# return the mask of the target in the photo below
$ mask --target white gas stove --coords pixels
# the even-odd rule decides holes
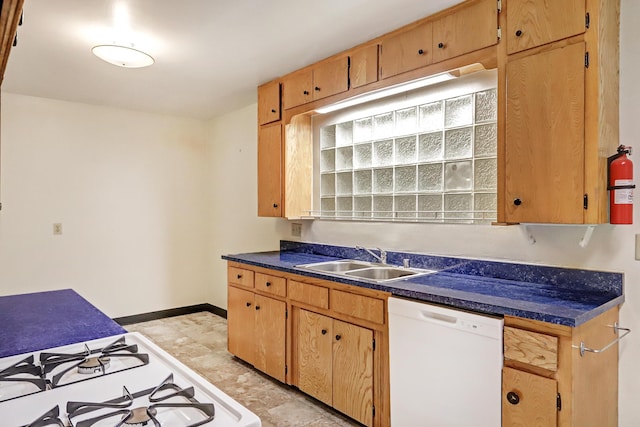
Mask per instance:
[[[261,427],[261,422],[257,416],[140,334],[128,333],[123,335],[105,338],[22,355],[0,358],[0,425],[10,427],[142,427]]]

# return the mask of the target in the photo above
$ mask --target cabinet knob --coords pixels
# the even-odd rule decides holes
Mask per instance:
[[[423,55],[424,54],[424,50],[423,49],[419,49],[418,52],[419,55]]]
[[[516,36],[519,37],[522,35],[522,31],[521,30],[517,30],[515,33]]]
[[[266,287],[270,287],[271,286],[271,282],[268,281],[265,283]]]
[[[521,199],[517,198],[515,199],[514,199],[513,203],[515,204],[513,205],[520,206],[522,203]]]
[[[251,306],[251,302],[246,302],[246,307],[250,307]]]
[[[316,90],[314,91],[320,91],[321,90],[320,87],[316,86],[314,89]]]
[[[255,308],[255,310],[260,310],[260,306],[256,305]]]
[[[338,342],[341,338],[341,335],[336,335],[335,338]]]
[[[276,203],[274,203],[273,206],[274,208],[278,208],[278,204]]]
[[[242,274],[237,274],[237,279],[241,279],[242,278]]]
[[[328,331],[326,330],[328,329],[322,329],[321,331],[322,335],[326,335]]]
[[[275,109],[271,109],[272,114],[273,113],[276,113],[278,111]]]
[[[304,95],[309,95],[309,91],[306,90],[304,91],[303,92]]]
[[[517,405],[519,403],[520,399],[517,393],[512,391],[510,392],[508,392],[506,397],[507,397],[508,402],[513,405]]]
[[[444,47],[444,43],[440,42],[438,45],[438,48],[443,49]]]

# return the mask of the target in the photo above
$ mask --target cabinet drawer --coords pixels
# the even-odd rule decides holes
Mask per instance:
[[[329,305],[329,289],[319,286],[312,285],[290,280],[288,288],[289,296],[290,299],[296,301],[315,306],[321,308],[328,309]]]
[[[553,371],[557,371],[558,349],[558,341],[557,337],[510,327],[504,327],[504,356],[505,360],[511,360],[539,367]]]
[[[260,273],[256,273],[255,278],[255,288],[259,290],[273,294],[278,296],[285,297],[286,295],[286,279],[280,277],[272,276]]]
[[[337,290],[331,290],[331,309],[337,312],[351,316],[381,324],[384,324],[384,304],[383,300],[365,296],[353,294]]]
[[[254,272],[252,271],[235,267],[228,267],[228,282],[240,285],[250,287],[254,287]]]

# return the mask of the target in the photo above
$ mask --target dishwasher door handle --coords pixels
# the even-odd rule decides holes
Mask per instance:
[[[444,323],[449,324],[455,324],[458,322],[458,318],[456,317],[443,314],[424,310],[421,310],[420,313],[422,318],[426,320],[433,320]]]

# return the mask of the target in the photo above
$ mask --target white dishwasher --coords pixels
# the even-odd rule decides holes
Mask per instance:
[[[439,306],[392,297],[388,301],[389,327],[391,427],[499,427],[501,423],[501,375],[503,356],[503,319],[450,309]]]

